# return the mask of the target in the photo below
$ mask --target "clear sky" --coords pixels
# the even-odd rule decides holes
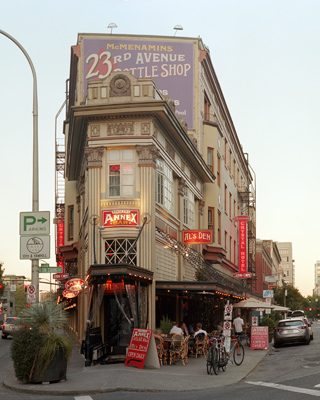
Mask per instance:
[[[37,73],[39,110],[40,210],[51,211],[51,221],[54,216],[55,146],[55,117],[65,99],[65,83],[69,76],[70,47],[76,43],[78,33],[111,33],[107,26],[111,21],[119,25],[113,33],[173,36],[176,23],[182,25],[184,31],[178,31],[176,36],[201,37],[210,50],[212,61],[244,151],[249,154],[249,161],[256,175],[257,189],[257,238],[292,242],[296,269],[296,285],[303,295],[311,294],[314,286],[314,264],[320,257],[320,251],[318,235],[320,220],[318,200],[320,196],[319,176],[320,120],[319,106],[320,80],[320,31],[319,26],[320,4],[319,0],[200,0],[196,1],[184,0],[93,0],[89,1],[77,0],[14,0],[1,3],[0,28],[18,40],[30,55]],[[31,262],[19,260],[19,212],[32,210],[32,74],[26,59],[17,46],[0,34],[0,129],[1,145],[0,168],[0,260],[5,261],[5,273],[31,276]],[[52,240],[50,265],[54,265],[54,228],[51,223]],[[58,121],[58,135],[62,132],[63,111]]]

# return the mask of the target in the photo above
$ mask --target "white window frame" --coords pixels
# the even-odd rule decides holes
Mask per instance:
[[[156,183],[156,202],[161,205],[170,212],[172,213],[174,208],[173,205],[173,172],[167,165],[163,160],[157,160]]]

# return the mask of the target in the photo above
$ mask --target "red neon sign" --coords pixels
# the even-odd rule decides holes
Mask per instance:
[[[120,209],[122,210],[102,210],[102,216],[103,226],[108,228],[111,227],[125,226],[126,227],[133,227],[138,226],[140,218],[140,214],[139,210]]]
[[[247,271],[248,260],[247,249],[247,221],[249,221],[252,219],[248,216],[237,216],[234,220],[239,222],[239,247],[238,251],[239,255],[239,273],[235,274],[235,277],[242,278],[249,278],[253,275]]]
[[[211,243],[213,242],[212,231],[213,230],[184,230],[183,233],[183,243],[192,244]]]
[[[63,268],[62,272],[64,272],[64,259],[60,251],[60,247],[64,246],[64,231],[65,225],[64,218],[59,218],[57,225],[57,255],[56,253],[57,266]]]

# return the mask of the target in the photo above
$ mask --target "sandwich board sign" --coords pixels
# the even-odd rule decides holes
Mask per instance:
[[[133,331],[125,362],[125,366],[134,366],[142,370],[146,364],[147,367],[152,367],[160,369],[160,364],[157,351],[154,335],[152,330],[135,328]]]
[[[267,350],[268,348],[268,327],[264,326],[252,326],[251,329],[251,345],[250,350],[257,349],[262,349]]]

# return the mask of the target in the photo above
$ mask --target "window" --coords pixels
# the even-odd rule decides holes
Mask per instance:
[[[225,249],[227,252],[227,231],[225,231],[224,244]]]
[[[211,171],[214,172],[214,149],[212,148],[208,148],[207,151],[207,163]]]
[[[205,94],[204,101],[204,111],[205,117],[204,119],[209,121],[210,119],[211,109],[211,105],[206,95]]]
[[[73,205],[68,207],[68,239],[69,241],[74,239],[74,207]]]
[[[232,261],[232,238],[230,235],[229,242],[229,250],[230,252],[229,256],[229,260]]]
[[[222,213],[218,212],[218,244],[221,245],[221,214]]]
[[[184,224],[188,225],[191,227],[195,226],[194,225],[194,194],[187,188],[184,189],[183,208],[183,212]]]
[[[234,241],[234,254],[233,252],[234,256],[234,261],[233,259],[235,266],[236,264],[236,252],[237,248],[236,241]]]
[[[224,156],[225,154],[225,159],[224,162],[225,160],[225,165],[227,165],[227,142],[225,139],[225,149]]]
[[[134,164],[127,161],[133,161],[133,150],[116,150],[114,151],[109,151],[109,165],[108,169],[109,179],[109,197],[117,197],[121,196],[126,197],[132,197],[134,194]]]
[[[169,211],[172,212],[173,210],[173,174],[171,169],[166,165],[164,161],[160,160],[157,160],[156,186],[156,202],[162,205]]]
[[[229,216],[231,220],[232,217],[232,195],[229,191]]]
[[[208,229],[213,231],[213,236],[214,234],[214,208],[210,207],[208,207]],[[214,237],[213,240],[214,242]]]
[[[218,154],[218,160],[217,158],[218,163],[217,170],[217,182],[219,188],[220,186],[220,178],[221,162],[221,158]]]
[[[137,251],[136,244],[132,249],[135,239],[115,239],[111,240],[105,240],[105,264],[117,264],[123,262],[127,256],[130,251],[130,253],[126,263],[133,265],[137,265]]]
[[[227,187],[225,184],[224,193],[224,210],[227,215]]]

